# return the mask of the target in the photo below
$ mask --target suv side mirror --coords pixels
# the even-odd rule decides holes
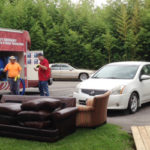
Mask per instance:
[[[143,75],[140,77],[140,81],[146,80],[150,80],[150,76],[148,75]]]

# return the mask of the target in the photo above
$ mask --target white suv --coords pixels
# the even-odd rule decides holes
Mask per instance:
[[[98,70],[94,75],[87,80],[84,81],[78,84],[74,93],[74,96],[80,104],[85,104],[87,99],[90,97],[94,97],[96,95],[100,95],[104,93],[109,90],[111,93],[108,103],[108,109],[128,109],[132,113],[136,112],[138,108],[142,104],[150,101],[150,63],[148,62],[116,62],[118,63],[113,63],[106,65]]]

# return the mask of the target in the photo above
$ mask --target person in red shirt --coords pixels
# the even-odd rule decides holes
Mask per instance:
[[[40,65],[39,63],[35,69],[34,67],[35,71],[38,71],[39,83],[39,87],[40,95],[43,96],[48,96],[50,95],[48,85],[48,81],[50,78],[50,71],[49,64],[48,60],[44,57],[42,53],[40,53],[38,54],[38,58],[40,61]]]

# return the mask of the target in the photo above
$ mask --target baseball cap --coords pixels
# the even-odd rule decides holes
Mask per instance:
[[[15,60],[16,59],[15,56],[10,56],[9,59],[11,59]]]

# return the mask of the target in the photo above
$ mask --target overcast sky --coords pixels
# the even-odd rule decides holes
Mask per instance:
[[[102,6],[100,5],[104,3],[105,5],[106,1],[107,0],[95,0],[95,5]],[[80,0],[71,0],[74,2],[78,2]]]

